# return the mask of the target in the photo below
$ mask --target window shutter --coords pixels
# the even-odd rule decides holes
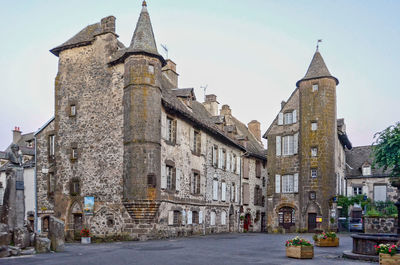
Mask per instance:
[[[168,214],[168,225],[173,225],[174,223],[173,224],[174,218],[174,211],[169,211]]]
[[[174,120],[173,123],[174,133],[173,131],[174,142],[178,144],[178,131],[177,120]]]
[[[280,189],[281,183],[280,184],[281,177],[280,175],[276,175],[275,178],[275,193],[280,193]]]
[[[174,192],[176,189],[176,168],[173,168],[172,171],[172,179],[171,184],[171,188]]]
[[[254,195],[253,193],[254,199],[254,205],[258,205],[258,189],[255,185],[254,190]]]
[[[230,187],[230,201],[233,202],[235,198],[234,197],[234,188],[235,188],[232,184]]]
[[[197,190],[198,194],[201,194],[201,176],[199,173],[197,181]]]
[[[192,211],[188,211],[187,214],[187,222],[188,226],[190,224],[192,224]]]
[[[220,147],[218,150],[218,168],[222,168],[222,158],[223,160],[222,156],[223,156],[222,150]]]
[[[201,153],[202,155],[206,155],[207,151],[206,137],[206,133],[201,132],[200,134],[201,138],[200,136],[201,140]]]
[[[294,175],[294,193],[298,193],[298,181],[299,175],[300,174],[296,173]]]
[[[226,183],[224,182],[222,182],[221,189],[221,199],[222,201],[226,201]]]
[[[221,225],[226,225],[226,213],[227,212],[223,211],[221,213]]]
[[[283,125],[283,114],[281,111],[278,116],[278,125]]]
[[[226,168],[227,171],[231,171],[231,154],[229,153],[227,153],[227,164],[226,162],[227,166],[227,170]]]
[[[236,159],[237,159],[236,173],[239,174],[240,174],[241,166],[241,159],[239,155]]]
[[[248,205],[250,200],[249,184],[247,183],[243,183],[243,204]]]
[[[345,196],[352,196],[353,194],[352,188],[353,187],[349,186],[347,188],[347,195]]]
[[[184,210],[182,210],[182,225],[185,225],[186,221],[186,211]]]
[[[166,167],[163,163],[161,166],[161,187],[162,189],[166,189],[167,187],[167,182],[166,171]]]
[[[218,182],[217,180],[213,180],[213,200],[218,200]]]
[[[293,123],[296,123],[297,121],[297,110],[293,110],[293,114],[292,112],[293,118]]]
[[[182,173],[180,169],[176,170],[175,168],[176,174],[176,181],[175,190],[178,191],[180,190],[180,186],[181,178]]]
[[[276,136],[276,156],[281,156],[281,146],[282,148],[281,141],[281,136]]]
[[[198,219],[200,225],[201,224],[203,223],[203,211],[199,211],[199,221]]]
[[[236,186],[235,189],[235,202],[238,203],[238,194],[239,194],[238,190],[238,186]]]
[[[294,154],[297,154],[298,152],[298,134],[297,132],[294,136],[294,142],[293,140],[294,150]]]
[[[189,145],[190,143],[190,149],[191,151],[195,151],[194,148],[194,129],[192,128],[190,128],[190,137],[189,141],[190,139]]]

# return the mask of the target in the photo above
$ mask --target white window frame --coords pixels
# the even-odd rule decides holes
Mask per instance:
[[[316,131],[318,128],[318,123],[316,122],[311,122],[311,129],[312,131]]]
[[[362,169],[362,175],[365,176],[370,176],[372,172],[371,171],[371,166],[369,165],[367,166],[363,166]]]
[[[317,157],[318,155],[318,148],[316,147],[312,147],[311,150],[311,157]]]
[[[285,125],[292,124],[293,124],[293,112],[287,112],[285,113],[284,114],[284,123]]]
[[[312,87],[312,92],[314,92],[318,91],[319,87],[318,84],[313,84]]]
[[[223,181],[221,184],[221,201],[226,201],[226,182]]]
[[[282,193],[294,193],[294,176],[292,175],[283,175],[282,178]]]
[[[317,178],[318,176],[318,169],[316,168],[311,168],[310,171],[311,178]]]
[[[287,135],[282,137],[282,155],[286,156],[291,155],[293,155],[295,150],[294,149],[294,135]]]
[[[218,199],[218,189],[219,183],[217,179],[213,179],[213,200],[217,201]]]

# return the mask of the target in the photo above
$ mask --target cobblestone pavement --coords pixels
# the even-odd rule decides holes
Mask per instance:
[[[267,234],[249,233],[247,234],[224,234],[162,240],[138,242],[124,242],[84,245],[75,243],[66,245],[66,251],[61,253],[53,253],[13,258],[0,259],[0,264],[49,265],[61,264],[70,265],[98,265],[147,264],[151,265],[160,264],[164,265],[175,264],[188,264],[192,265],[211,264],[280,264],[318,264],[322,265],[348,264],[352,265],[359,264],[373,264],[368,262],[356,261],[341,258],[342,252],[352,248],[352,238],[347,234],[340,234],[340,248],[314,248],[315,255],[313,260],[301,260],[286,258],[284,244],[287,239],[293,238],[295,234],[278,235],[274,234]],[[305,238],[311,240],[313,234],[301,234]]]

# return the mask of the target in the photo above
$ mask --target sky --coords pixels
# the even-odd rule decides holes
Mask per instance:
[[[176,63],[180,88],[194,87],[198,101],[203,101],[204,93],[202,87],[207,86],[206,94],[216,94],[220,105],[229,104],[233,115],[246,124],[252,120],[259,120],[263,134],[279,112],[281,101],[287,100],[295,88],[295,83],[304,76],[314,53],[317,40],[323,39],[319,49],[331,73],[341,81],[337,87],[337,116],[345,119],[348,135],[353,146],[370,145],[376,132],[380,131],[400,120],[400,86],[397,78],[400,73],[400,15],[400,1],[318,0],[247,0],[147,0],[148,7],[159,51],[164,54],[160,44],[168,45],[168,57]],[[64,1],[34,0],[14,1],[0,0],[2,28],[0,66],[0,105],[2,109],[0,117],[0,150],[4,150],[12,141],[12,130],[16,125],[25,133],[34,132],[54,115],[54,79],[57,72],[58,58],[48,51],[66,41],[87,25],[99,22],[104,16],[115,15],[118,38],[128,47],[141,9],[141,0],[74,0]]]

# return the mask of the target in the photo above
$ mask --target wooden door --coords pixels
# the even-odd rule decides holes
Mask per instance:
[[[279,210],[279,225],[285,229],[289,231],[290,227],[295,225],[293,219],[294,221],[294,215],[293,217],[294,211],[294,209],[290,207],[284,207]]]
[[[251,224],[251,216],[250,214],[246,214],[245,216],[244,223],[244,230],[249,231],[249,228]]]
[[[74,219],[74,238],[75,240],[80,238],[80,233],[83,227],[82,222],[82,214],[75,214],[73,215]]]
[[[315,232],[315,230],[317,226],[316,219],[316,215],[317,217],[316,213],[308,213],[308,232]]]
[[[265,213],[261,213],[261,232],[266,232],[266,228],[265,217]]]

